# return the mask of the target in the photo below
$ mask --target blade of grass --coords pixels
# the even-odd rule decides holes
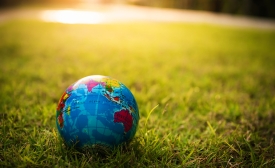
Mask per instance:
[[[194,151],[194,150],[193,148],[190,152],[185,158],[182,162],[181,164],[184,165],[192,155]]]
[[[240,155],[239,151],[238,151],[231,145],[226,141],[223,141],[224,143],[228,145],[231,149],[237,153],[239,154],[237,155]]]
[[[146,118],[145,125],[146,129],[147,127],[147,123],[151,114],[159,105],[158,103],[154,108],[152,108],[150,112],[148,114]]]
[[[207,121],[207,125],[208,125],[210,129],[212,134],[215,136],[216,136],[216,132],[215,131],[211,125],[209,121]]]

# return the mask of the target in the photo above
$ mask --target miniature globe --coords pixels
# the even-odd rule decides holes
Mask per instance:
[[[58,131],[67,146],[82,150],[83,149],[88,149],[100,147],[112,148],[125,142],[129,142],[134,136],[138,127],[139,117],[139,110],[134,96],[126,86],[117,80],[105,76],[97,75],[85,77],[68,87],[61,97],[56,112],[56,122]]]

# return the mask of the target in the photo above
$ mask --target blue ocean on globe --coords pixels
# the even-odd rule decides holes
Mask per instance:
[[[56,123],[58,131],[67,146],[81,149],[99,146],[112,148],[124,142],[129,142],[134,136],[138,127],[139,117],[139,110],[135,98],[129,89],[123,84],[117,80],[109,77],[98,75],[93,75],[81,79],[69,86],[60,98],[56,112]]]

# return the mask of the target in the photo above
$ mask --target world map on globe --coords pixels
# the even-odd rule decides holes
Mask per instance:
[[[123,84],[117,80],[109,77],[98,75],[93,75],[81,79],[68,87],[61,97],[58,104],[56,112],[56,122],[58,131],[67,146],[73,146],[79,149],[100,145],[108,147],[113,147],[125,142],[130,141],[134,136],[138,127],[139,115],[139,110],[135,98],[129,89]]]

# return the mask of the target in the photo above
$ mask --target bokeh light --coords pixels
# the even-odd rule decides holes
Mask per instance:
[[[101,23],[103,18],[102,17],[100,13],[91,11],[87,11],[73,10],[68,9],[64,10],[47,10],[42,12],[41,17],[42,20],[50,22],[58,22],[68,24],[96,24]]]

